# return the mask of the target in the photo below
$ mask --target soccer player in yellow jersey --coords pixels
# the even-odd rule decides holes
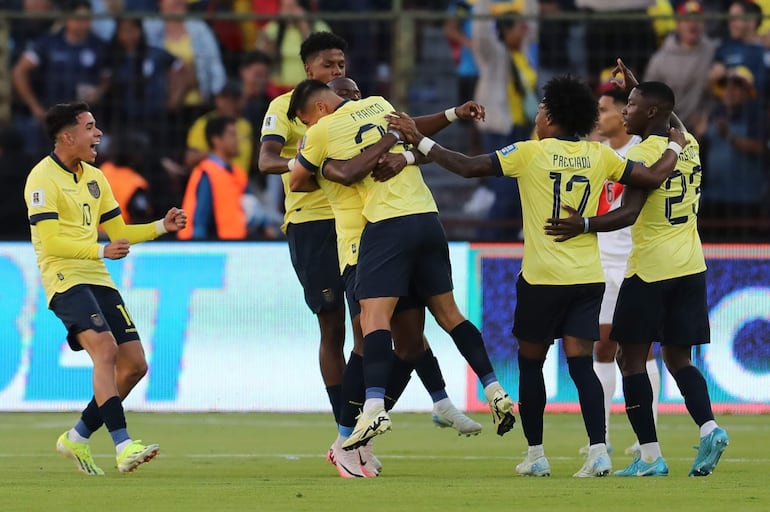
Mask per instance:
[[[442,166],[465,177],[500,175],[518,178],[522,198],[525,244],[522,268],[516,287],[517,297],[513,333],[518,340],[519,384],[519,407],[523,429],[529,445],[527,458],[515,468],[520,475],[550,475],[550,466],[543,449],[543,415],[546,399],[542,370],[548,350],[554,339],[562,338],[570,375],[576,386],[589,441],[589,451],[584,466],[573,476],[580,477],[606,476],[611,470],[611,462],[606,449],[602,387],[592,367],[593,342],[599,337],[598,319],[604,288],[604,280],[596,236],[575,238],[566,244],[556,242],[543,232],[542,223],[547,217],[558,217],[564,205],[570,205],[579,212],[596,211],[604,182],[608,179],[654,189],[668,176],[676,162],[677,151],[663,148],[658,152],[659,160],[650,168],[627,161],[604,144],[578,140],[593,129],[598,115],[597,102],[589,88],[571,76],[560,76],[547,82],[535,121],[538,141],[518,142],[490,154],[471,157],[445,149],[417,131],[413,121],[405,114],[393,114],[390,126],[400,131],[408,142],[417,145],[418,150]],[[684,142],[681,133],[674,131],[671,136]]]
[[[361,158],[368,158],[368,168],[377,161],[377,155],[362,154],[349,161],[325,160],[323,172],[312,173],[302,165],[295,164],[290,177],[290,186],[293,191],[312,190],[320,186],[329,199],[335,215],[341,271],[344,279],[349,312],[353,326],[354,346],[349,358],[343,378],[342,403],[338,429],[339,435],[332,448],[338,472],[344,477],[367,476],[367,461],[371,460],[371,442],[358,448],[358,452],[341,450],[341,446],[353,431],[360,406],[364,401],[363,350],[363,337],[360,324],[360,305],[354,293],[357,260],[361,234],[366,223],[362,213],[364,202],[358,191],[325,178],[325,174],[345,171],[334,167],[347,164],[357,165]],[[460,435],[475,435],[481,431],[482,426],[458,410],[449,398],[438,361],[424,338],[424,305],[417,297],[405,297],[400,299],[392,320],[395,349],[392,369],[386,390],[385,409],[389,410],[403,391],[414,369],[433,400],[433,420],[439,427],[453,427]],[[468,102],[460,106],[416,119],[425,132],[434,133],[450,124],[450,118],[466,119],[483,118],[483,108],[474,102]],[[326,84],[341,97],[356,101],[361,98],[357,84],[348,77],[338,77]],[[403,154],[397,156],[401,169],[407,164]],[[358,463],[363,461],[364,467],[359,470]]]
[[[32,243],[35,250],[49,307],[64,323],[68,332],[67,339],[72,350],[86,350],[93,362],[93,379],[94,395],[77,424],[58,438],[55,450],[74,461],[79,470],[88,475],[104,475],[103,471],[94,463],[88,442],[92,433],[105,423],[116,446],[118,470],[123,473],[133,472],[140,464],[150,461],[160,451],[157,444],[145,445],[129,436],[122,401],[145,374],[147,365],[137,329],[102,259],[121,259],[127,255],[131,244],[153,239],[164,233],[177,231],[186,225],[186,214],[181,210],[172,207],[163,219],[150,223],[127,226],[123,221],[118,204],[105,177],[93,164],[102,133],[98,128],[87,104],[79,102],[53,106],[45,116],[45,129],[54,142],[54,150],[33,168],[28,176],[24,193],[28,209]],[[97,239],[100,224],[111,239],[110,243],[100,244]]]
[[[564,220],[563,238],[574,236],[577,230],[568,225],[586,224],[591,232],[609,231],[632,225],[632,247],[624,280],[621,286],[614,315],[611,337],[620,343],[618,362],[622,373],[627,415],[640,443],[640,449],[632,464],[617,473],[621,476],[666,476],[668,468],[658,443],[652,409],[652,392],[645,368],[647,354],[652,341],[660,341],[664,361],[669,372],[674,378],[684,398],[689,413],[700,429],[699,449],[690,471],[689,476],[706,476],[712,473],[729,441],[728,435],[715,421],[706,382],[691,360],[692,345],[709,343],[710,334],[705,275],[706,265],[697,228],[697,214],[701,183],[701,171],[698,143],[692,135],[686,134],[689,144],[680,154],[674,171],[659,188],[649,193],[631,188],[625,191],[622,207],[604,215],[574,222],[576,215]],[[637,85],[635,78],[619,60],[617,71],[623,74],[622,85],[633,88],[623,114],[627,132],[642,136],[643,141],[629,150],[628,159],[649,163],[666,145],[665,133],[674,107],[674,94],[668,86],[660,82],[645,82]]]
[[[304,135],[306,128],[301,122],[287,119],[287,110],[291,96],[291,91],[274,99],[270,104],[262,125],[261,144],[258,161],[259,170],[265,174],[280,174],[283,181],[285,194],[285,227],[292,264],[303,288],[306,303],[318,320],[320,331],[319,361],[322,376],[334,415],[335,423],[339,422],[340,395],[345,361],[343,351],[345,338],[344,287],[339,271],[334,216],[328,201],[322,191],[306,192],[291,192],[288,186],[290,163],[297,152],[297,145]],[[308,76],[327,82],[334,78],[345,74],[345,40],[329,32],[318,32],[310,35],[301,45],[300,54]]]
[[[364,199],[362,214],[366,220],[359,247],[355,294],[361,305],[361,325],[364,338],[364,372],[366,387],[364,407],[352,433],[341,447],[350,450],[366,443],[369,439],[390,429],[391,421],[384,407],[385,389],[392,365],[391,337],[391,319],[399,299],[414,293],[423,300],[442,328],[451,335],[458,348],[483,383],[498,433],[502,435],[513,427],[512,402],[499,383],[490,362],[480,333],[460,312],[454,300],[447,242],[432,195],[423,180],[419,167],[410,164],[389,181],[375,181],[369,173],[370,165],[351,165],[351,172],[325,177],[356,188]],[[398,140],[395,133],[387,133],[385,117],[393,108],[383,97],[375,96],[352,102],[343,99],[318,80],[306,80],[299,84],[293,93],[289,112],[309,126],[297,164],[313,173],[328,159],[349,160],[368,148],[373,163]],[[402,146],[396,146],[392,151],[403,152]]]

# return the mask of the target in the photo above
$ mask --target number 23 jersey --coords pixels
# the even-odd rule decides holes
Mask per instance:
[[[499,162],[501,175],[517,178],[521,197],[525,243],[522,274],[529,284],[563,285],[605,282],[600,261],[596,234],[581,235],[564,242],[555,242],[555,238],[543,233],[546,218],[568,217],[568,212],[561,207],[566,204],[577,210],[582,215],[596,213],[605,180],[623,183],[625,174],[630,171],[630,163],[607,146],[597,142],[549,138],[538,141],[519,142],[501,149],[491,156]]]
[[[701,243],[697,229],[697,215],[701,189],[701,169],[698,143],[692,135],[686,134],[689,143],[680,154],[675,169],[659,188],[651,191],[632,229],[632,247],[626,273],[627,277],[637,274],[643,281],[652,282],[705,272],[706,266]],[[630,160],[638,161],[649,167],[658,159],[667,146],[668,140],[666,136],[652,135],[628,151],[627,156]]]

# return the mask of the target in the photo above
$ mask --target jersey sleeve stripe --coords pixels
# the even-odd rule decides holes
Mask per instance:
[[[41,221],[54,219],[55,220],[59,218],[58,213],[54,212],[45,212],[47,213],[42,213],[31,215],[29,219],[31,225],[34,225]]]
[[[112,210],[101,215],[99,223],[103,223],[107,221],[120,215],[121,211],[119,207]]]
[[[262,136],[261,141],[261,142],[274,141],[278,142],[283,145],[284,143],[285,145],[286,140],[285,138],[279,135],[273,134],[267,134]]]
[[[501,164],[497,152],[493,152],[488,155],[492,161],[494,172],[494,176],[504,176]]]
[[[313,164],[306,159],[301,153],[299,153],[296,158],[304,167],[313,173],[316,173],[318,170],[318,166]]]
[[[619,183],[626,184],[627,180],[630,175],[632,171],[632,169],[635,163],[634,161],[629,160],[626,162],[626,166],[622,175],[619,181]]]

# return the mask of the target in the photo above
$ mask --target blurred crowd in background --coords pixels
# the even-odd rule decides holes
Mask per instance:
[[[347,39],[347,75],[356,80],[363,95],[390,95],[396,78],[394,61],[407,57],[396,50],[400,15],[413,19],[415,45],[404,108],[418,116],[473,99],[486,106],[487,118],[483,123],[457,123],[436,139],[449,147],[472,154],[485,153],[533,136],[533,120],[544,82],[565,71],[582,77],[599,94],[608,86],[615,59],[620,56],[641,80],[661,80],[673,87],[677,114],[700,141],[704,180],[700,217],[701,231],[706,241],[753,242],[766,240],[770,227],[768,200],[768,101],[770,97],[770,0],[557,0],[445,0],[397,2],[381,0],[0,0],[0,18],[8,20],[8,119],[0,120],[0,171],[7,195],[0,208],[0,238],[28,240],[29,230],[22,192],[27,173],[52,147],[40,124],[49,106],[78,99],[88,102],[104,135],[97,162],[110,181],[128,222],[144,222],[182,201],[191,171],[213,150],[205,128],[210,118],[233,118],[238,147],[231,151],[232,163],[248,175],[242,203],[248,239],[281,239],[283,192],[280,176],[261,174],[257,165],[261,125],[269,102],[306,77],[299,46],[311,32],[331,31]],[[485,241],[520,241],[521,214],[515,180],[462,181],[430,165],[423,170],[435,194],[450,238]]]

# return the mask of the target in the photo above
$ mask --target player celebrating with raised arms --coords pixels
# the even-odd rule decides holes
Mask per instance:
[[[672,144],[659,153],[660,159],[650,168],[628,161],[603,144],[579,140],[592,130],[597,120],[597,102],[589,87],[569,76],[559,76],[548,82],[535,119],[538,140],[515,143],[490,154],[471,157],[446,149],[419,133],[412,119],[403,113],[390,116],[390,127],[397,130],[422,153],[450,171],[465,177],[502,175],[517,178],[522,197],[525,243],[522,271],[516,285],[517,302],[514,317],[513,335],[518,339],[519,387],[519,411],[529,447],[526,459],[515,468],[522,475],[548,476],[551,470],[543,449],[543,417],[546,400],[543,367],[548,350],[554,339],[562,338],[570,375],[576,386],[590,446],[585,464],[573,475],[579,477],[605,476],[611,472],[611,462],[606,449],[602,388],[592,366],[593,343],[599,337],[598,318],[604,287],[604,281],[596,237],[582,237],[569,244],[559,244],[543,233],[542,222],[549,217],[558,217],[564,205],[570,205],[579,211],[596,211],[605,179],[651,188],[659,187],[673,169],[685,138],[677,131],[671,131]]]
[[[44,125],[55,149],[31,170],[25,187],[32,241],[49,307],[66,324],[69,346],[74,350],[86,350],[93,362],[93,381],[94,395],[77,424],[58,438],[55,450],[74,461],[79,470],[88,475],[104,475],[103,471],[94,462],[88,441],[92,433],[105,423],[116,447],[118,471],[127,474],[157,455],[160,446],[156,444],[145,445],[129,436],[122,401],[146,373],[147,365],[137,329],[104,263],[104,258],[120,259],[129,254],[129,245],[153,239],[167,232],[175,232],[187,225],[185,211],[171,208],[163,219],[148,224],[126,225],[106,178],[93,164],[102,135],[86,103],[57,104],[47,112]],[[108,244],[98,244],[98,228],[100,224],[111,240]]]

